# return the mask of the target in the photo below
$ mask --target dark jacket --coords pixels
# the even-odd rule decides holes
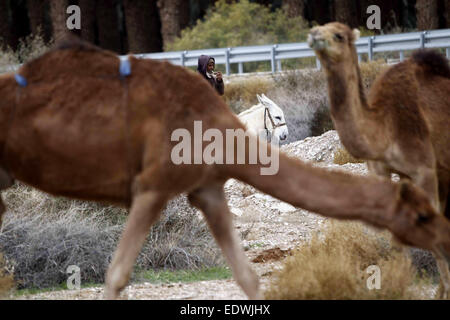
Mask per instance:
[[[215,62],[215,58],[205,55],[201,55],[198,60],[198,67],[197,69],[200,74],[202,74],[205,79],[214,87],[219,94],[219,95],[223,95],[224,93],[224,85],[223,80],[219,81],[214,77],[213,76],[209,77],[208,77],[206,73],[208,61],[211,59]]]

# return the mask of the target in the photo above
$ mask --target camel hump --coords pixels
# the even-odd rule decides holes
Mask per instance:
[[[85,51],[102,51],[102,49],[88,42],[87,42],[76,36],[70,34],[55,43],[54,47],[51,49],[56,50],[68,50],[66,49]]]
[[[116,54],[110,51],[102,49],[75,36],[68,36],[58,42],[47,52],[23,65],[19,72],[27,81],[30,84],[46,81],[53,81],[56,77],[69,79],[78,76],[83,76],[99,77],[119,75],[119,65],[120,59]]]
[[[425,69],[426,71],[436,75],[442,76],[446,78],[450,78],[450,67],[446,57],[441,54],[435,50],[426,49],[422,49],[414,52],[412,56],[412,60],[419,65]]]

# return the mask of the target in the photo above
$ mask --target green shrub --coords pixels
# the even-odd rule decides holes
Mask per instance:
[[[305,21],[301,17],[293,18],[289,18],[283,10],[278,10],[271,12],[268,7],[245,0],[237,2],[233,1],[218,0],[215,4],[207,13],[203,21],[199,20],[192,28],[186,28],[181,32],[181,36],[165,47],[166,51],[190,50],[199,49],[232,47],[271,44],[275,43],[298,42],[305,41],[309,29]],[[270,70],[270,62],[251,62],[244,65],[246,72],[261,71],[266,71]],[[238,70],[231,70],[234,72]]]

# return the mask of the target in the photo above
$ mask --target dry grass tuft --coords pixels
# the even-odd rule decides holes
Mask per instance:
[[[13,276],[8,270],[6,262],[4,259],[3,254],[0,253],[0,299],[6,296],[14,287],[14,278]]]
[[[82,283],[103,283],[106,270],[119,240],[127,217],[126,210],[115,207],[51,196],[24,185],[19,184],[2,192],[8,210],[4,216],[2,230],[0,234],[0,249],[13,268],[15,280],[20,288],[44,288],[56,286],[66,282],[68,276],[66,272],[69,265],[80,266]],[[223,264],[221,255],[204,221],[200,220],[195,209],[189,206],[186,197],[182,196],[170,201],[162,214],[161,218],[150,231],[143,249],[137,260],[136,271],[161,268],[178,269],[194,269],[215,266]]]
[[[291,257],[286,258],[283,269],[275,273],[270,286],[266,293],[266,299],[393,299],[418,299],[420,295],[417,290],[417,286],[426,284],[430,280],[423,278],[418,278],[415,269],[412,265],[410,260],[401,249],[393,245],[389,232],[376,232],[359,223],[351,222],[334,222],[328,222],[323,234],[319,232],[312,236],[311,242],[298,248]],[[381,288],[371,290],[367,289],[367,280],[372,275],[365,271],[370,265],[377,265],[381,271]]]
[[[333,156],[333,163],[340,165],[346,164],[347,163],[363,163],[366,161],[365,160],[354,158],[346,149],[342,148],[338,148],[340,149],[337,149]]]
[[[360,64],[360,68],[362,81],[366,91],[368,91],[370,87],[378,75],[379,75],[385,70],[389,67],[385,62],[384,60],[376,60],[374,61],[370,61],[363,63]]]
[[[256,94],[266,93],[270,89],[274,87],[273,80],[269,77],[262,77],[255,76],[250,79],[244,80],[235,80],[227,84],[225,88],[224,98],[226,103],[230,106],[233,111],[237,114],[241,112],[258,103],[256,96]]]
[[[9,47],[3,46],[0,40],[0,73],[5,72],[11,72],[13,67],[31,60],[38,57],[48,51],[53,44],[53,41],[46,43],[40,31],[34,35],[30,35],[24,38],[20,38],[16,52]]]

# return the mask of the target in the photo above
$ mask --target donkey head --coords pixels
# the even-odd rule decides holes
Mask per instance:
[[[261,96],[257,94],[258,101],[262,105],[267,109],[264,120],[268,130],[271,131],[272,137],[274,137],[280,141],[286,140],[288,136],[288,130],[284,114],[281,108],[271,100],[263,94]]]

